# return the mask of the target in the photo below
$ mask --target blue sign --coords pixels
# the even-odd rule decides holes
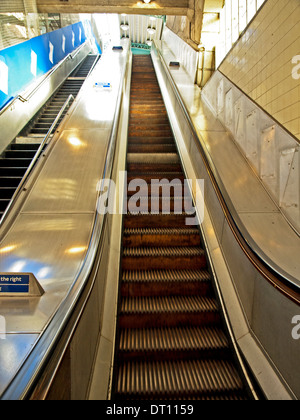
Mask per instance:
[[[28,275],[23,275],[15,274],[17,275],[7,274],[2,274],[4,275],[0,275],[0,295],[4,293],[11,293],[15,294],[22,293],[29,293],[30,276]]]
[[[107,82],[96,82],[95,85],[96,88],[102,88],[100,89],[107,88],[105,89],[110,88],[111,88],[111,83]]]
[[[93,36],[91,25],[89,21],[83,21],[34,38],[6,49],[0,50],[0,109],[19,93],[21,92],[35,80],[45,74],[69,54],[86,41],[89,35]]]

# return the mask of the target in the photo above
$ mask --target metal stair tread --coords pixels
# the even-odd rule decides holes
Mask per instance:
[[[210,297],[192,296],[160,296],[144,297],[139,296],[137,297],[124,297],[121,304],[121,316],[127,314],[147,314],[164,313],[169,315],[179,313],[204,313],[211,312],[215,313],[218,312],[218,306],[216,300]]]
[[[243,385],[233,364],[225,360],[198,360],[184,361],[152,361],[137,362],[131,361],[123,363],[119,368],[119,375],[117,385],[117,393],[130,396],[139,395],[157,396],[180,395],[196,396],[198,394],[219,394],[231,392],[243,391]]]
[[[197,247],[162,247],[140,248],[136,248],[124,248],[123,255],[125,257],[136,257],[140,258],[147,257],[193,257],[201,256],[205,255],[205,251],[201,248]]]
[[[173,351],[206,350],[217,349],[219,350],[228,349],[229,344],[226,336],[220,328],[211,326],[206,326],[202,327],[197,326],[193,327],[172,327],[129,329],[121,329],[120,334],[120,352],[147,351],[159,352],[164,351]]]
[[[201,270],[149,270],[145,271],[137,270],[124,270],[122,276],[122,282],[133,282],[137,283],[142,282],[189,282],[210,281],[211,277],[210,273],[205,269]]]
[[[198,229],[196,228],[192,228],[189,227],[185,228],[125,228],[124,233],[125,236],[132,235],[190,235],[199,234]]]

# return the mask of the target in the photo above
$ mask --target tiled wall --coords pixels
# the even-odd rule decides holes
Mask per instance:
[[[300,140],[300,13],[300,0],[268,0],[236,45],[218,69],[259,105]]]

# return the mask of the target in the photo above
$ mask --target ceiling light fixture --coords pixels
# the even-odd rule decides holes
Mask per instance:
[[[142,0],[144,1],[144,3],[148,4],[152,1],[150,0]]]
[[[154,35],[156,31],[154,28],[148,28],[147,31],[150,35]]]

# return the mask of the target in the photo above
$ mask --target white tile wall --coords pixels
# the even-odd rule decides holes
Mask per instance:
[[[247,30],[221,65],[219,70],[270,114],[275,119],[300,140],[300,78],[293,77],[293,71],[297,65],[292,60],[300,54],[300,0],[268,0]],[[300,69],[297,74],[300,74]]]

